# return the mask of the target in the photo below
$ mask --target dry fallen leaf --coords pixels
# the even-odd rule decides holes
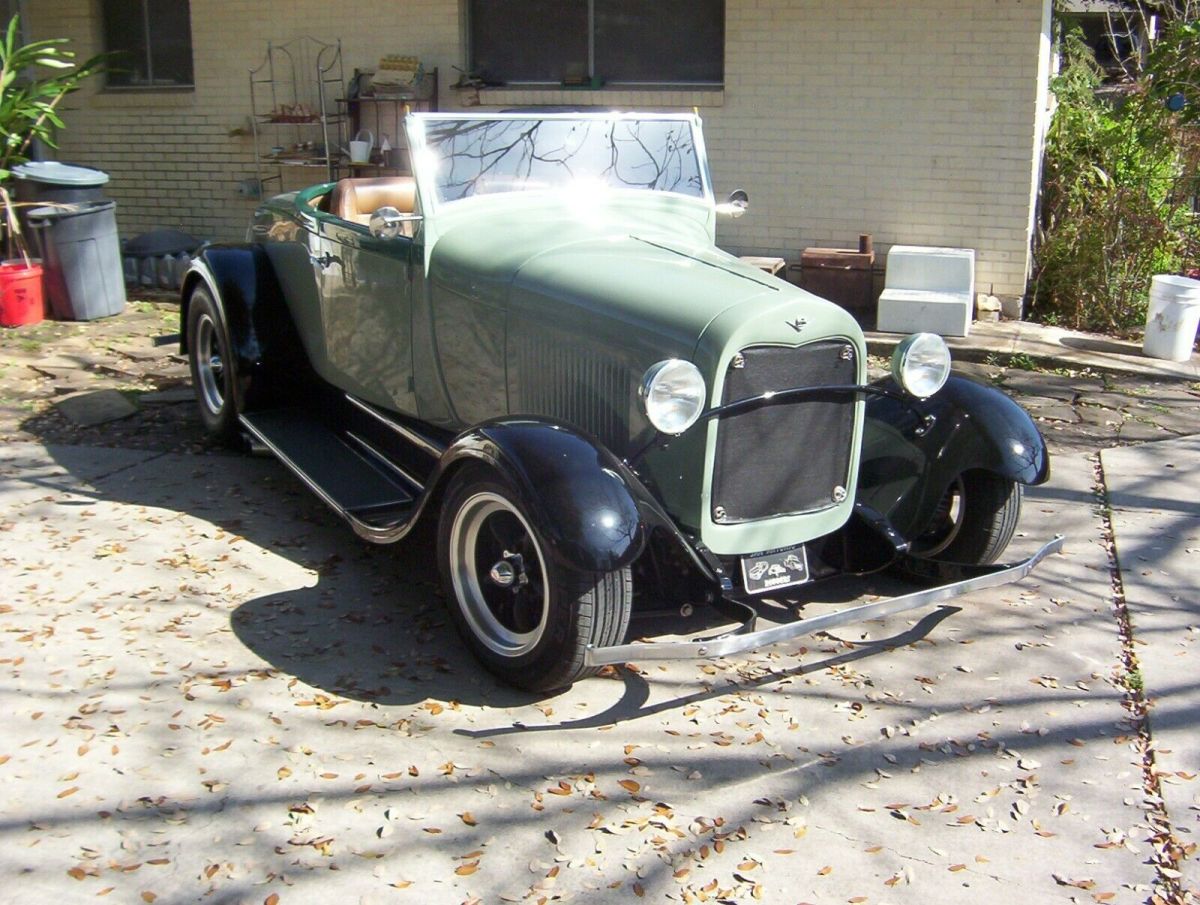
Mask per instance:
[[[620,780],[618,784],[633,795],[640,791],[641,787],[639,783],[633,780],[629,780]]]
[[[469,826],[476,826],[477,822],[471,812],[467,811],[458,815],[461,819],[463,823]]]
[[[468,876],[478,871],[479,861],[475,860],[461,865],[454,870],[455,874],[462,876]]]

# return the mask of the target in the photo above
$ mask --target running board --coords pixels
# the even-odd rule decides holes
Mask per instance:
[[[358,534],[371,540],[379,534],[392,532],[409,521],[422,488],[418,482],[380,454],[364,440],[353,433],[336,431],[314,416],[295,407],[242,414],[239,421],[251,438],[266,447],[328,505],[349,522]]]
[[[957,582],[756,631],[746,631],[752,621],[733,631],[710,639],[696,639],[684,642],[643,642],[607,647],[589,646],[585,652],[585,667],[644,661],[695,658],[719,658],[844,625],[882,617],[928,606],[972,592],[1022,580],[1046,557],[1062,550],[1065,537],[1058,535],[1025,561],[1010,566],[980,567],[983,573]]]

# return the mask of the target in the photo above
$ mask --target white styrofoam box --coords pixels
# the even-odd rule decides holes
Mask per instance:
[[[879,297],[876,329],[883,332],[931,332],[946,336],[968,336],[974,305],[974,264],[975,254],[973,249],[898,245],[891,248],[888,253],[884,292]]]
[[[937,292],[968,292],[974,299],[974,273],[975,253],[973,249],[902,245],[891,246],[888,253],[885,281],[885,287],[914,290],[929,290]]]
[[[880,297],[878,306],[876,328],[879,332],[903,333],[930,332],[945,336],[968,336],[971,317],[971,293],[937,292],[925,290],[886,289]]]

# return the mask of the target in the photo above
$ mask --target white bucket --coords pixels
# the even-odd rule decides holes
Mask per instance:
[[[1155,275],[1152,280],[1144,339],[1143,352],[1146,356],[1173,361],[1186,361],[1191,357],[1200,319],[1200,280],[1174,275]]]

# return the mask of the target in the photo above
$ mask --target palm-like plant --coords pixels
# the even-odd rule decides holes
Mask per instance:
[[[99,55],[78,64],[67,39],[51,39],[18,44],[19,17],[13,16],[0,39],[0,129],[3,133],[0,145],[0,205],[10,258],[18,251],[25,262],[29,261],[28,250],[16,214],[17,203],[12,199],[8,189],[14,167],[27,161],[32,141],[38,139],[55,148],[55,130],[65,126],[60,114],[60,106],[64,98],[79,87],[83,80],[101,70],[104,65],[104,55]]]

